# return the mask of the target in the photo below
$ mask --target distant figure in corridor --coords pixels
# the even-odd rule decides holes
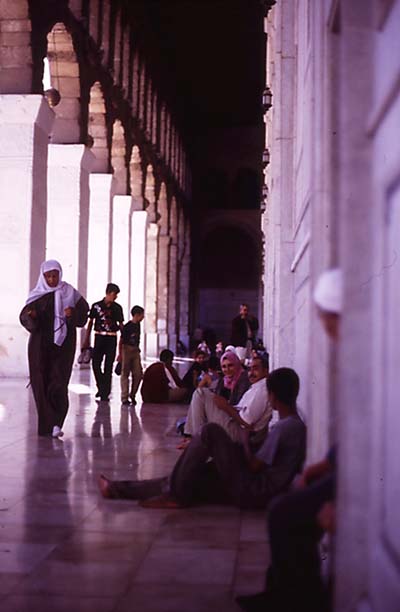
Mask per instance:
[[[123,327],[120,340],[120,347],[118,359],[122,363],[121,378],[121,403],[128,406],[131,401],[132,405],[136,405],[136,394],[143,375],[140,353],[140,324],[144,318],[144,308],[136,304],[131,310],[132,319]],[[131,389],[129,393],[129,379],[131,376]]]
[[[124,317],[122,307],[115,302],[120,291],[119,286],[113,283],[108,283],[105,297],[92,305],[89,315],[89,322],[85,339],[81,349],[89,348],[91,331],[94,324],[95,338],[92,359],[92,365],[97,387],[96,397],[103,401],[108,401],[111,390],[112,374],[113,365],[115,358],[117,346],[117,333],[122,330]]]
[[[200,503],[229,503],[242,508],[253,509],[264,508],[272,497],[285,490],[301,468],[305,455],[306,427],[297,413],[296,400],[299,389],[299,378],[293,369],[281,368],[272,372],[267,380],[269,403],[279,414],[279,420],[271,429],[261,448],[254,455],[249,444],[248,430],[244,428],[241,443],[233,442],[221,426],[215,423],[206,424],[199,435],[194,437],[175,465],[170,477],[139,481],[111,481],[101,475],[99,484],[103,497],[114,499],[122,498],[142,500],[142,506],[153,508],[177,508],[191,506]]]
[[[41,264],[39,277],[36,285],[29,295],[25,306],[20,314],[20,322],[30,333],[28,352],[30,380],[38,414],[38,436],[62,437],[62,427],[68,411],[68,385],[71,374],[76,345],[76,327],[82,327],[86,324],[89,307],[87,302],[76,289],[62,280],[62,268],[58,261],[48,260]]]
[[[246,358],[250,358],[252,350],[256,342],[257,333],[259,326],[258,319],[252,315],[249,314],[249,308],[247,304],[243,303],[240,306],[239,315],[232,320],[231,335],[231,343],[235,348],[237,354],[243,363]]]
[[[172,366],[174,354],[170,349],[163,349],[160,354],[159,358],[159,362],[154,363],[147,368],[144,373],[141,391],[143,402],[150,403],[155,403],[178,402],[183,401],[187,395],[187,389],[183,386],[183,382],[180,378],[176,369]]]

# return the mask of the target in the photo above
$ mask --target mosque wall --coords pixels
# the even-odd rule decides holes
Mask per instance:
[[[273,366],[288,365],[297,368],[302,380],[300,405],[308,426],[309,463],[321,458],[331,442],[339,441],[339,465],[336,550],[335,555],[336,611],[396,612],[400,600],[399,577],[399,531],[396,510],[400,501],[398,438],[400,427],[397,375],[400,358],[398,338],[400,286],[400,264],[397,257],[399,237],[400,150],[396,131],[400,121],[399,48],[400,2],[367,0],[348,3],[329,0],[318,2],[281,0],[271,9],[266,20],[268,58],[266,80],[273,93],[273,106],[266,114],[266,146],[270,149],[271,161],[264,174],[268,192],[262,224],[265,237],[264,322]],[[329,266],[340,266],[344,273],[344,304],[339,342],[335,345],[327,341],[313,304],[312,295],[318,274]]]

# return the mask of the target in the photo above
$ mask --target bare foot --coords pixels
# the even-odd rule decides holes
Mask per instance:
[[[111,481],[107,479],[104,475],[100,475],[98,482],[99,487],[101,494],[104,498],[110,499],[114,498],[114,497],[111,486]]]
[[[180,509],[184,507],[178,503],[175,499],[167,495],[162,495],[157,497],[153,497],[146,500],[141,500],[139,503],[140,506],[145,508],[164,509]]]
[[[191,441],[191,437],[185,437],[176,448],[179,450],[185,450],[190,443]]]

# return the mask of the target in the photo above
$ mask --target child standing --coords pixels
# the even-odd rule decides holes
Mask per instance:
[[[120,342],[120,349],[118,361],[122,360],[121,383],[121,400],[123,405],[136,405],[136,401],[135,396],[142,378],[143,373],[140,355],[140,324],[144,317],[144,310],[141,306],[135,305],[131,310],[132,319],[123,327]],[[129,394],[129,378],[131,374],[131,390]]]

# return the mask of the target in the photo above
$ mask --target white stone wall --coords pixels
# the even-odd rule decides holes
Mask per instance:
[[[264,325],[269,335],[273,367],[284,365],[294,366],[303,380],[300,403],[309,428],[308,462],[321,458],[331,439],[339,442],[338,522],[335,553],[336,609],[340,611],[396,612],[400,605],[400,534],[397,509],[400,502],[398,437],[400,433],[398,374],[400,363],[399,337],[400,285],[400,261],[397,256],[400,240],[400,154],[398,132],[400,124],[399,49],[400,1],[380,2],[357,0],[339,3],[330,1],[281,0],[270,12],[267,25],[268,41],[267,83],[273,91],[273,108],[267,115],[267,144],[272,154],[266,173],[269,195],[263,222],[266,261]],[[345,294],[340,341],[334,346],[328,343],[312,304],[312,290],[320,271],[332,265],[341,265],[345,278]]]

